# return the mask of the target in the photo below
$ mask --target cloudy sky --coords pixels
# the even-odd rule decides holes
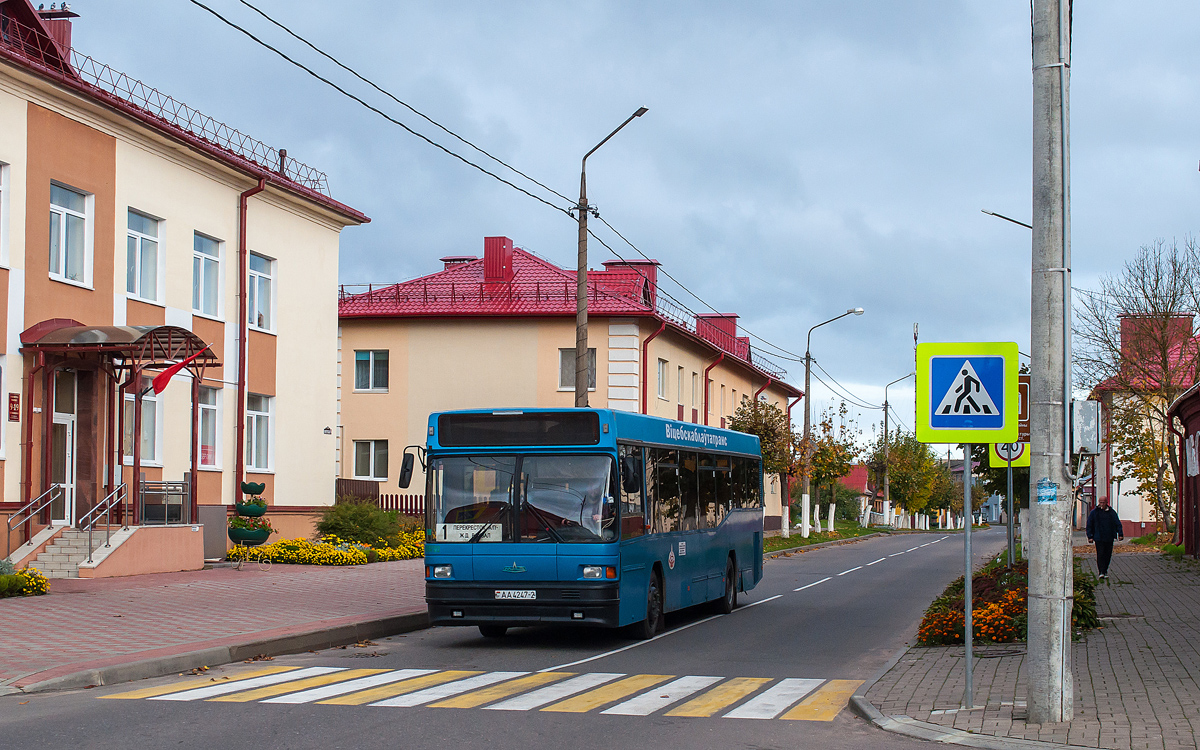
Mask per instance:
[[[807,328],[854,306],[867,310],[816,331],[811,349],[823,368],[860,400],[882,402],[883,384],[912,370],[913,323],[927,341],[1015,340],[1028,352],[1030,238],[1027,230],[980,213],[987,208],[1028,222],[1031,212],[1031,55],[1029,2],[527,2],[382,2],[358,5],[300,0],[252,0],[265,11],[425,114],[566,196],[577,195],[579,157],[641,105],[650,109],[589,160],[589,197],[602,216],[704,302],[667,282],[664,287],[695,310],[735,312],[755,339],[803,355]],[[367,213],[374,221],[342,235],[341,282],[392,282],[435,271],[443,254],[481,254],[483,236],[500,234],[566,267],[574,264],[576,226],[566,216],[437,151],[257,45],[186,0],[76,0],[75,47],[328,173],[333,196]],[[1198,191],[1198,3],[1145,1],[1087,3],[1076,9],[1071,98],[1074,285],[1089,288],[1145,242],[1194,233]],[[474,159],[481,158],[292,40],[236,0],[205,0],[211,7],[430,137]],[[888,391],[903,423],[913,426],[910,380]],[[605,229],[597,233],[626,258],[636,254]],[[831,404],[831,392],[814,382],[814,407]],[[803,385],[803,364],[784,362],[794,384]],[[595,265],[612,256],[593,242]],[[863,424],[877,422],[881,412],[864,411]]]

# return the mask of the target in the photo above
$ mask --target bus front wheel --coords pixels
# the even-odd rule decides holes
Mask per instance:
[[[651,638],[662,629],[663,621],[663,602],[661,581],[658,572],[653,572],[648,585],[647,600],[647,608],[645,620],[633,626],[634,636],[641,640],[647,640]]]
[[[488,638],[502,638],[506,633],[508,628],[504,626],[494,625],[480,625],[479,630],[482,636]]]

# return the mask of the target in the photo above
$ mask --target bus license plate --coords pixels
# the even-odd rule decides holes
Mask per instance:
[[[505,599],[536,600],[536,590],[495,590],[495,600]]]

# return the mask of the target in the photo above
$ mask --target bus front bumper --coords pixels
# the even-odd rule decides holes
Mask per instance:
[[[542,624],[568,624],[611,627],[619,626],[619,584],[613,581],[587,582],[582,581],[517,584],[511,581],[495,582],[463,582],[426,580],[426,597],[431,625],[481,625],[526,626]],[[528,597],[531,591],[535,598],[507,598],[517,596]]]

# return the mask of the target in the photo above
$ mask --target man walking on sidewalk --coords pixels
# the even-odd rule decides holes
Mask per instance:
[[[1107,573],[1112,554],[1114,540],[1123,540],[1123,527],[1116,511],[1109,506],[1108,497],[1100,497],[1098,506],[1090,512],[1087,521],[1086,532],[1088,540],[1095,543],[1097,554],[1097,563],[1100,579],[1108,579]]]

